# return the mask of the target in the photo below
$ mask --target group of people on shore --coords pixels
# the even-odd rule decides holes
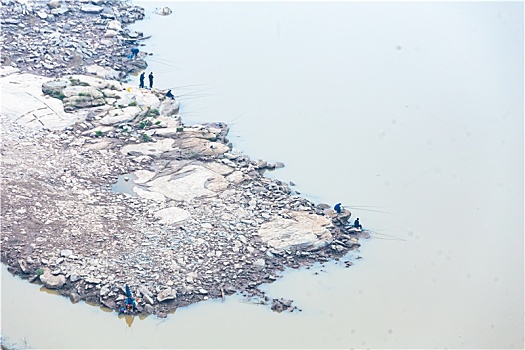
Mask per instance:
[[[141,88],[145,88],[144,84],[145,76],[145,72],[142,72],[139,77],[139,87]],[[148,77],[149,79],[149,89],[152,89],[153,85],[153,81],[154,77],[152,72],[151,71]]]
[[[131,54],[129,55],[129,59],[137,59],[138,57],[139,50],[136,46],[131,49]],[[139,88],[145,88],[145,72],[142,72],[139,77]],[[149,88],[150,90],[153,88],[153,84],[154,76],[152,71],[148,76],[149,82]],[[175,97],[172,93],[170,89],[166,94],[166,98],[167,97],[171,99],[175,99]]]
[[[341,203],[338,203],[334,206],[334,210],[335,210],[337,214],[341,214],[343,211],[343,205],[342,207]],[[355,228],[362,229],[362,225],[361,225],[358,217],[354,222],[353,227]]]

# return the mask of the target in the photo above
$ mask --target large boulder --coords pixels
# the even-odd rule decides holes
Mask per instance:
[[[170,116],[175,115],[179,112],[179,106],[180,106],[178,101],[174,99],[170,99],[168,98],[161,102],[159,109],[160,115],[166,116]]]
[[[176,290],[169,287],[168,287],[157,295],[157,300],[160,302],[162,302],[166,300],[171,300],[176,298]]]
[[[51,96],[57,98],[63,95],[63,90],[67,87],[71,85],[71,84],[70,80],[66,79],[57,79],[46,82],[45,81],[42,85],[42,91],[43,93]]]
[[[154,12],[159,15],[166,16],[171,14],[172,12],[172,10],[168,7],[163,7],[161,8],[157,8]]]
[[[89,4],[88,4],[81,6],[80,11],[85,13],[94,14],[98,14],[102,12],[103,11],[103,7]]]
[[[75,110],[75,109],[92,107],[99,106],[103,105],[105,103],[103,99],[94,99],[88,96],[71,96],[73,97],[63,99],[64,105],[64,110],[67,112],[71,112]]]
[[[105,125],[112,125],[120,123],[124,123],[129,122],[135,119],[138,115],[142,113],[142,108],[135,106],[130,106],[120,109],[110,110],[107,115],[100,120],[100,124]]]
[[[56,9],[60,7],[61,7],[60,1],[58,0],[52,0],[47,3],[49,4],[47,4],[50,9]]]
[[[189,218],[191,213],[183,209],[175,207],[169,207],[160,210],[154,213],[155,217],[160,218],[159,223],[166,224],[173,224],[181,222]]]
[[[46,268],[45,267],[44,272],[41,276],[40,274],[40,279],[46,288],[53,289],[59,289],[65,284],[66,280],[65,276],[60,274],[56,276],[51,274],[50,270]]]
[[[86,66],[86,72],[100,78],[105,79],[114,79],[118,78],[119,75],[118,71],[108,67],[103,67],[96,65]],[[109,91],[113,91],[122,90],[122,87],[120,83],[115,81],[116,82],[112,82],[114,89],[106,88]]]
[[[327,217],[306,212],[296,211],[292,211],[287,214],[292,218],[288,219],[280,217],[271,221],[262,224],[256,235],[260,236],[263,241],[275,249],[280,251],[292,248],[299,248],[310,251],[322,248],[331,243],[332,236],[328,228],[331,224],[331,220]]]

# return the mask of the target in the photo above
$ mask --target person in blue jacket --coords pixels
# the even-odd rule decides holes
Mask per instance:
[[[341,203],[337,203],[334,207],[334,210],[339,214],[343,213],[342,212],[342,210]]]
[[[139,49],[136,47],[135,47],[131,49],[131,54],[132,52],[131,58],[134,59],[138,58]]]

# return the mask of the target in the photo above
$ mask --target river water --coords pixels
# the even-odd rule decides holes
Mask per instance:
[[[152,53],[146,73],[153,71],[157,88],[171,88],[181,99],[181,110],[185,123],[223,121],[231,124],[230,138],[236,148],[253,158],[284,162],[286,167],[267,174],[296,184],[295,189],[313,201],[348,205],[365,227],[376,232],[351,258],[355,264],[349,268],[338,262],[285,272],[277,282],[263,287],[269,296],[290,298],[303,312],[280,315],[237,296],[181,308],[167,318],[126,319],[85,304],[72,305],[66,298],[51,297],[2,270],[2,333],[8,341],[37,348],[499,348],[524,348],[524,182],[523,123],[524,117],[523,2],[172,2],[142,1],[148,18],[132,27],[152,36],[140,50]],[[174,14],[164,17],[153,14],[155,7],[169,6]]]

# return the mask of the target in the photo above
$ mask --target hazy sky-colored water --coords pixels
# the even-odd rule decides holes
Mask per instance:
[[[284,162],[286,167],[268,175],[298,184],[295,188],[316,202],[372,207],[389,213],[351,210],[370,229],[405,240],[396,242],[378,234],[364,244],[353,267],[347,269],[337,262],[307,270],[287,272],[278,282],[264,287],[271,296],[291,298],[304,312],[296,314],[278,314],[232,297],[224,303],[213,301],[178,310],[165,321],[150,318],[134,321],[131,328],[113,314],[52,299],[41,315],[48,318],[52,306],[64,311],[59,324],[42,324],[26,337],[38,347],[78,344],[127,347],[304,348],[524,348],[523,263],[523,116],[523,3],[514,2],[167,2],[136,2],[146,7],[147,18],[133,27],[152,37],[141,50],[153,53],[147,71],[153,71],[157,88],[204,84],[174,91],[193,98],[183,98],[181,111],[185,122],[233,121],[230,137],[235,147],[252,157]],[[6,296],[18,301],[22,292],[13,295],[4,291],[2,316],[6,334],[16,337],[26,334],[13,326],[28,322],[23,313],[7,313],[13,306],[4,302]],[[92,338],[68,325],[81,323],[101,336]],[[155,8],[168,5],[174,13],[164,18],[151,13]],[[33,286],[20,289],[34,295]]]

